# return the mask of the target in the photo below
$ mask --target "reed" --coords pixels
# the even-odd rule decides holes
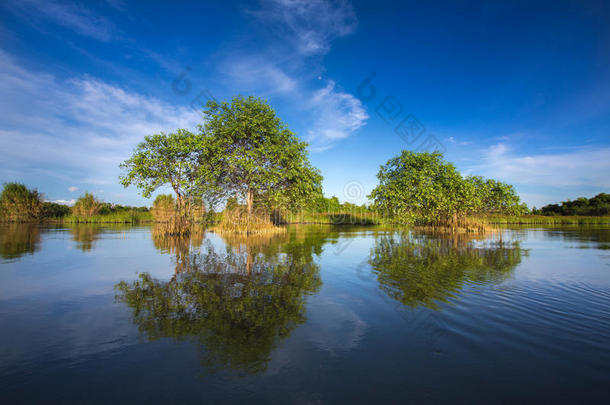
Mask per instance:
[[[270,215],[263,212],[256,212],[248,214],[243,207],[237,207],[231,210],[225,210],[221,220],[216,226],[212,228],[212,231],[219,233],[250,234],[278,233],[287,231],[284,227],[277,226]]]
[[[534,215],[512,216],[506,216],[495,215],[491,216],[478,217],[479,221],[492,225],[502,224],[529,225],[576,225],[599,224],[610,224],[610,216],[550,216]]]
[[[175,201],[172,195],[168,194],[161,194],[156,197],[153,203],[153,206],[151,210],[152,216],[156,222],[163,223],[170,222],[173,217],[175,216],[177,211]]]
[[[60,221],[63,223],[69,224],[82,223],[114,223],[135,224],[152,222],[153,218],[150,212],[131,211],[124,211],[100,215],[88,216],[80,216],[72,215],[65,217]]]

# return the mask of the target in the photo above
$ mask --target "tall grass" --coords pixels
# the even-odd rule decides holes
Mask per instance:
[[[63,218],[62,222],[67,224],[82,223],[115,223],[136,224],[140,223],[153,222],[153,218],[150,212],[130,211],[124,211],[100,215],[86,216],[71,215]]]
[[[533,215],[513,216],[491,215],[477,218],[481,221],[493,225],[497,224],[534,225],[575,225],[598,224],[610,224],[610,216],[551,216]]]
[[[373,225],[387,223],[381,216],[373,212],[359,212],[355,211],[351,212],[340,211],[334,212],[313,212],[301,211],[303,212],[291,213],[287,213],[282,216],[282,222],[290,224],[295,223],[323,224],[340,225]]]
[[[270,233],[279,232],[285,232],[285,228],[276,225],[273,220],[272,216],[264,212],[255,212],[248,214],[244,207],[239,206],[231,210],[225,210],[220,221],[212,230],[221,233],[250,234]]]

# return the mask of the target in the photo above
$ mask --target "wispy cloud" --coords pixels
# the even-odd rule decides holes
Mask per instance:
[[[239,55],[239,57],[226,60],[222,66],[222,70],[227,79],[227,83],[237,87],[243,92],[254,92],[268,96],[290,94],[297,91],[299,85],[298,80],[291,77],[278,66],[273,63],[269,62],[269,58],[267,58],[262,55]]]
[[[332,146],[335,141],[348,137],[352,133],[364,125],[369,116],[363,106],[360,100],[348,93],[337,90],[336,85],[334,81],[329,81],[327,86],[314,92],[313,96],[310,102],[311,109],[315,120],[315,124],[308,134],[308,140],[311,144],[313,149],[318,151],[327,149]]]
[[[260,3],[260,9],[247,11],[262,23],[265,30],[270,29],[277,36],[257,53],[231,52],[220,67],[226,82],[238,87],[240,92],[247,93],[252,92],[266,96],[279,98],[292,105],[302,114],[309,117],[307,121],[312,123],[303,131],[314,152],[331,148],[338,140],[345,139],[355,131],[365,125],[368,115],[360,100],[348,93],[339,89],[334,80],[319,81],[314,79],[322,69],[319,64],[322,56],[330,51],[333,39],[353,33],[357,25],[357,20],[351,4],[346,1],[314,0],[268,0]],[[318,85],[324,83],[323,88]]]
[[[18,14],[28,21],[35,25],[41,20],[46,20],[76,32],[81,35],[95,39],[104,42],[109,42],[118,36],[118,30],[111,22],[102,16],[96,14],[78,3],[61,2],[52,0],[10,0],[7,4],[9,9]]]
[[[352,6],[348,1],[310,0],[266,0],[261,3],[261,9],[251,12],[264,22],[276,28],[278,36],[284,41],[288,40],[299,53],[306,56],[327,54],[330,50],[332,41],[337,38],[351,34],[357,28],[357,19]]]
[[[0,107],[3,112],[2,123],[0,130],[0,148],[3,152],[3,158],[0,164],[0,175],[11,176],[17,171],[26,175],[35,173],[37,177],[53,177],[58,181],[66,183],[64,190],[74,183],[85,185],[104,184],[116,184],[119,163],[128,156],[131,150],[145,135],[161,131],[170,131],[180,127],[192,128],[200,119],[198,113],[189,108],[174,106],[154,98],[131,92],[91,77],[83,76],[61,81],[49,74],[30,71],[19,66],[10,55],[0,51]]]
[[[75,186],[70,186],[69,188],[68,186],[68,191],[71,192],[71,193],[79,190],[79,188]]]

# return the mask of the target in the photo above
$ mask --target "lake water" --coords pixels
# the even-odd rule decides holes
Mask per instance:
[[[0,228],[0,403],[68,402],[87,403],[266,402],[291,403],[498,402],[607,402],[610,391],[610,229],[597,227],[507,229],[488,235],[455,237],[368,227],[291,226],[285,234],[251,238],[201,233],[188,238],[167,238],[151,227],[45,227],[3,224]]]

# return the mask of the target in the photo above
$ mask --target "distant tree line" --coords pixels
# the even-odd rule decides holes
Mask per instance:
[[[599,216],[610,215],[610,194],[605,193],[601,193],[591,198],[581,197],[574,200],[563,201],[559,204],[551,204],[544,206],[539,209],[535,209],[531,212],[539,215],[554,216],[570,216],[574,215],[585,216]]]

